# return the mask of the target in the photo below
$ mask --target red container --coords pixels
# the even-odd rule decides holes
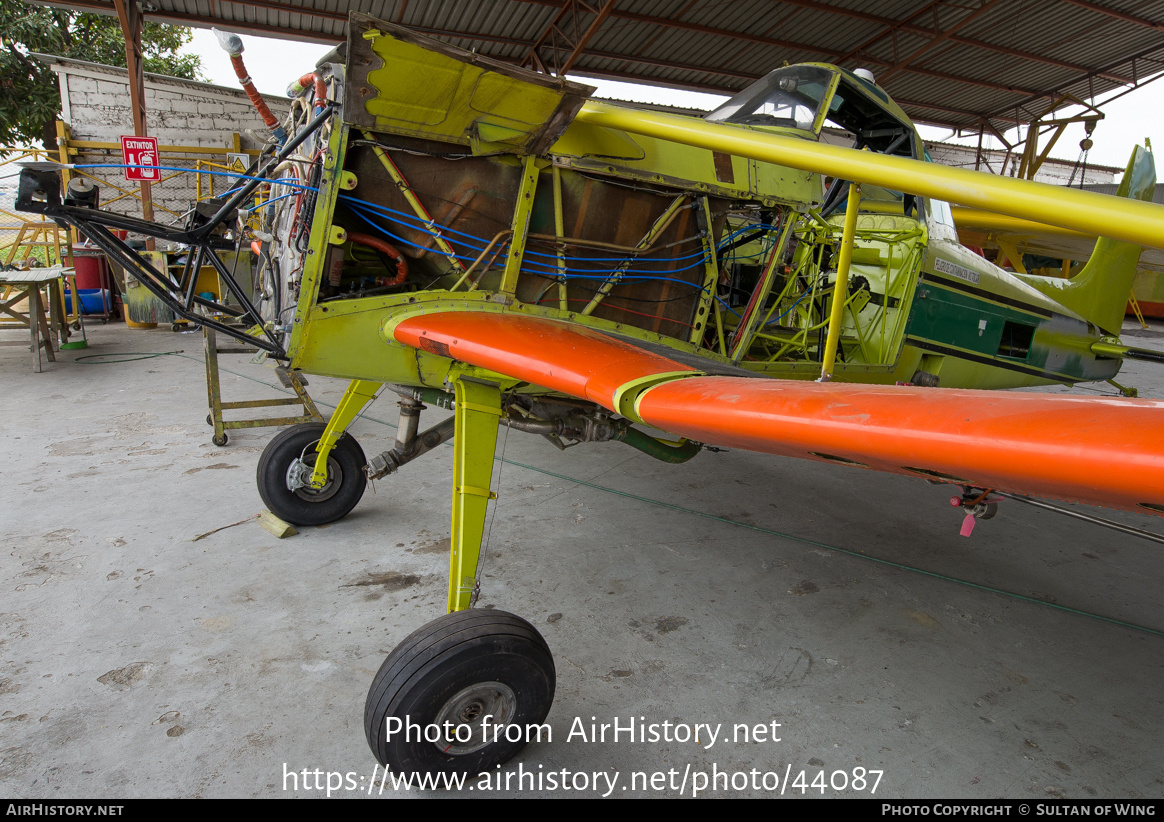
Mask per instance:
[[[74,265],[78,290],[87,289],[99,289],[104,285],[103,280],[106,264],[104,256],[74,254]]]

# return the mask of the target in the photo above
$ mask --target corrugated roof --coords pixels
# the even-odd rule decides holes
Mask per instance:
[[[574,73],[731,94],[784,62],[818,61],[872,69],[881,85],[916,121],[975,131],[982,127],[1001,132],[1019,122],[1030,122],[1065,93],[1084,98],[1144,82],[1164,72],[1164,4],[1159,0],[587,0],[360,0],[148,0],[143,4],[147,19],[322,42],[342,41],[349,9],[388,20],[496,58],[556,70],[567,64]],[[41,4],[112,13],[113,0],[32,0]]]

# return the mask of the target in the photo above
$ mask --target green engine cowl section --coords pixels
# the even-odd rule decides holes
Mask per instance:
[[[919,283],[906,330],[906,342],[924,351],[991,368],[965,371],[955,382],[959,387],[1011,387],[1030,383],[1034,380],[1069,383],[1114,378],[1122,364],[1118,358],[1097,355],[1092,346],[1101,338],[1095,326],[1077,318],[1048,310],[1044,307],[1001,298],[961,282],[928,274]],[[942,373],[943,384],[949,375]]]
[[[1020,274],[1015,276],[1101,328],[1106,333],[1118,335],[1123,319],[1141,251],[1141,246],[1101,237],[1084,268],[1069,280]],[[1156,179],[1153,157],[1147,149],[1137,146],[1132,154],[1116,196],[1152,202]]]

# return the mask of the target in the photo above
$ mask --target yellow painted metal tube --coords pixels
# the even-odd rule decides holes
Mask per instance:
[[[1040,223],[990,212],[953,206],[951,210],[954,221],[958,228],[997,233],[1003,233],[1019,236],[1048,235],[1078,239],[1087,239],[1094,240],[1096,236],[1095,232],[1083,233],[1044,223]]]
[[[686,193],[675,197],[667,209],[659,216],[651,227],[635,247],[635,252],[647,251],[653,245],[655,241],[670,225],[680,207],[687,199]],[[610,274],[585,308],[580,312],[584,315],[590,315],[600,305],[602,301],[620,281],[633,260],[627,258],[616,270]]]
[[[516,292],[517,282],[524,257],[528,232],[539,175],[535,156],[529,155],[524,160],[522,177],[511,225],[513,234],[506,263],[498,290],[504,293],[512,294]]]
[[[379,145],[373,145],[373,151],[385,169],[419,218],[425,221],[427,230],[431,233],[437,245],[446,256],[453,269],[463,273],[464,267],[456,255],[455,251],[439,232],[434,219],[412,189],[395,164]],[[374,135],[366,131],[360,131],[364,138],[375,143]]]
[[[566,277],[567,269],[565,259],[563,239],[564,235],[564,217],[562,203],[562,194],[560,168],[555,164],[552,169],[553,196],[555,223],[555,240],[557,248],[557,264],[559,275],[558,289],[559,297],[559,309],[564,312],[568,311],[568,293]]]
[[[729,355],[734,362],[739,362],[747,352],[754,338],[757,327],[765,321],[761,319],[764,305],[770,293],[779,264],[784,255],[794,224],[793,220],[786,220],[784,228],[769,255],[768,260],[755,290],[733,336]]]
[[[705,122],[693,118],[627,109],[592,101],[585,104],[576,117],[577,122],[654,137],[857,182],[870,184],[1045,223],[1050,221],[1065,228],[1164,249],[1164,206],[914,160],[839,147],[787,136],[764,133],[737,126]]]
[[[848,200],[836,276],[833,291],[830,316],[825,347],[823,354],[820,381],[825,382],[831,380],[838,346],[843,315],[848,289],[848,283],[860,198],[860,185],[852,182],[848,188]]]

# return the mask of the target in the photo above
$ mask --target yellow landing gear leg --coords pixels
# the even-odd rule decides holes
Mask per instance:
[[[499,386],[462,375],[451,379],[455,391],[454,474],[449,612],[408,635],[387,657],[373,681],[365,704],[364,725],[369,744],[378,761],[391,771],[483,773],[492,771],[517,753],[526,741],[510,742],[506,731],[510,725],[522,730],[544,724],[554,697],[556,674],[551,652],[537,629],[521,617],[495,609],[469,608],[477,585],[476,574],[488,501],[496,496],[489,490],[501,408]],[[409,723],[443,729],[437,741],[412,740],[396,730]]]
[[[382,384],[368,381],[352,381],[329,422],[306,422],[284,429],[269,442],[258,462],[257,479],[259,494],[271,512],[284,521],[296,525],[320,525],[336,521],[347,515],[360,500],[367,484],[365,469],[367,459],[355,439],[345,433],[358,414],[375,396]]]
[[[309,485],[316,490],[323,488],[328,482],[327,466],[329,454],[354,420],[365,406],[373,400],[383,384],[369,381],[354,380],[349,385],[321,435],[316,450],[318,455],[315,461],[315,466]]]
[[[462,376],[454,380],[455,410],[454,455],[450,576],[447,609],[449,613],[469,609],[477,583],[476,570],[483,536],[485,517],[489,500],[497,498],[490,487],[499,420],[501,413],[500,391],[496,385]]]

